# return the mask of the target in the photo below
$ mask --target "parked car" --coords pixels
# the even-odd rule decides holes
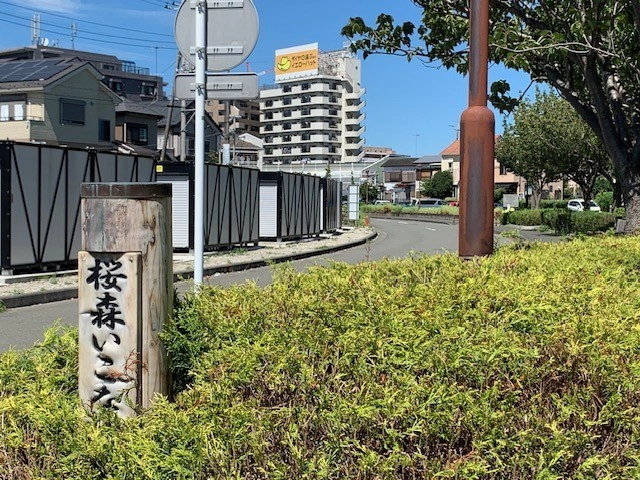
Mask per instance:
[[[435,198],[421,198],[419,199],[414,199],[413,205],[422,208],[434,208],[446,206],[449,204],[447,202],[441,199]]]
[[[376,205],[387,204],[391,204],[392,202],[388,200],[377,200],[373,203]]]
[[[585,211],[585,203],[584,199],[572,199],[568,201],[567,208],[572,211]],[[601,209],[594,200],[588,202],[588,210],[597,212],[601,211]]]

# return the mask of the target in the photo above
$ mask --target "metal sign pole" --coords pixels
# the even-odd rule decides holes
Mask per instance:
[[[206,77],[206,23],[207,13],[206,0],[201,0],[197,2],[195,26],[196,48],[195,81],[196,85],[195,112],[195,182],[194,235],[194,286],[196,291],[203,281],[204,229],[204,138],[205,124],[204,117],[205,113]]]

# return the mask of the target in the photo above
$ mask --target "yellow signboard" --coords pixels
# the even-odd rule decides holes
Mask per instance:
[[[276,52],[274,72],[276,81],[311,75],[316,75],[318,71],[318,60],[319,56],[317,43],[284,49],[278,50]]]

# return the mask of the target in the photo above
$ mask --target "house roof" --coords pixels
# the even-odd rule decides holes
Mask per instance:
[[[66,77],[86,71],[95,77],[98,82],[103,76],[95,67],[88,62],[73,58],[49,58],[42,60],[17,60],[0,62],[0,92],[40,91],[53,86],[58,82],[64,81]],[[122,100],[109,88],[99,81],[99,87],[117,103]]]
[[[447,147],[440,153],[440,156],[453,156],[460,155],[460,141],[461,140],[457,139]],[[499,135],[495,135],[495,143],[499,140],[501,136]]]
[[[447,156],[460,155],[460,141],[461,140],[457,139],[447,147],[440,153],[440,156]]]
[[[441,157],[438,155],[426,155],[421,157],[414,161],[414,164],[419,165],[441,164]]]
[[[133,101],[126,97],[121,97],[123,102],[116,106],[116,112],[121,113],[133,113],[143,115],[152,116],[158,118],[158,119],[163,118],[163,114],[159,113],[157,109],[152,108],[148,102]]]
[[[383,168],[396,167],[413,167],[417,157],[396,156],[398,157],[390,157],[381,165]]]

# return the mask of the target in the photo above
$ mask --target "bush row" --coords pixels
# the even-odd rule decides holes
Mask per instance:
[[[510,224],[531,226],[542,225],[546,225],[557,233],[564,235],[571,233],[593,234],[593,233],[606,231],[615,227],[616,215],[608,213],[587,211],[579,212],[574,212],[563,209],[541,209],[537,210],[520,210],[504,212],[501,218],[502,224]]]
[[[603,237],[552,244],[500,247],[491,257],[469,261],[445,255],[350,265],[337,263],[300,274],[291,267],[278,267],[275,282],[264,290],[253,284],[229,288],[207,288],[182,300],[163,336],[172,357],[172,367],[179,389],[174,403],[161,399],[133,420],[121,421],[106,411],[87,418],[77,400],[77,331],[48,332],[44,343],[24,352],[7,352],[0,357],[0,477],[14,479],[404,479],[427,478],[491,479],[623,479],[640,477],[640,389],[640,328],[640,238]]]

